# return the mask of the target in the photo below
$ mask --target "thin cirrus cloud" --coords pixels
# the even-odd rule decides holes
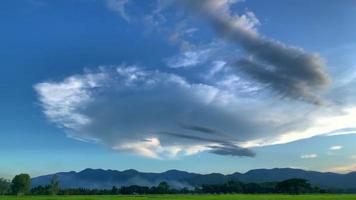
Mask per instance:
[[[183,68],[195,66],[204,62],[207,60],[210,53],[210,51],[209,49],[204,49],[206,50],[185,51],[181,56],[177,56],[167,59],[167,64],[172,68]]]

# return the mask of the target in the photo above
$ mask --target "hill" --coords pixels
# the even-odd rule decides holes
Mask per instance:
[[[277,168],[273,169],[259,169],[251,170],[245,173],[235,173],[227,175],[217,173],[205,174],[192,173],[176,170],[171,170],[161,173],[154,173],[140,172],[132,169],[123,171],[96,169],[88,169],[78,172],[73,171],[56,173],[59,178],[61,188],[89,188],[108,189],[114,186],[126,186],[131,185],[152,186],[157,185],[162,181],[168,182],[172,187],[179,188],[187,187],[190,188],[204,184],[217,184],[232,180],[246,182],[267,182],[280,181],[292,178],[301,178],[309,180],[312,184],[317,185],[323,188],[338,188],[343,189],[356,188],[356,171],[348,174],[340,174],[328,172],[305,171],[300,169],[282,168]],[[48,184],[54,174],[47,175],[32,178],[32,187]]]

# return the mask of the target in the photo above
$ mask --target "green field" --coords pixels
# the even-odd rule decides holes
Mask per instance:
[[[356,195],[298,195],[294,196],[284,195],[143,195],[141,196],[58,196],[54,197],[50,196],[26,196],[22,197],[8,196],[0,196],[0,200],[14,200],[18,199],[29,200],[102,200],[138,200],[149,200],[147,199],[156,200],[217,200],[356,200]]]

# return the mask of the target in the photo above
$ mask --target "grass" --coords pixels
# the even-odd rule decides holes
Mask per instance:
[[[356,200],[356,195],[298,195],[294,196],[286,195],[150,195],[128,196],[111,196],[106,196],[25,196],[21,197],[11,196],[0,196],[0,200]]]

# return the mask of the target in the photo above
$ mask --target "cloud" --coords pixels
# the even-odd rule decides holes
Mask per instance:
[[[49,120],[66,130],[69,137],[83,141],[91,141],[105,145],[117,151],[131,152],[153,158],[171,158],[183,155],[189,155],[203,151],[224,155],[226,154],[238,156],[251,156],[255,154],[250,150],[239,147],[233,135],[224,132],[224,124],[228,123],[229,128],[243,127],[244,121],[239,121],[240,116],[236,115],[236,121],[227,108],[221,107],[226,103],[222,101],[225,92],[214,86],[187,82],[184,78],[174,74],[146,70],[136,66],[118,66],[116,67],[101,67],[95,72],[86,72],[80,75],[74,75],[58,82],[51,81],[39,83],[34,86],[38,94],[44,113]]]
[[[118,13],[121,18],[123,18],[126,22],[130,21],[130,17],[129,16],[126,12],[125,6],[129,3],[129,0],[106,0],[106,3],[109,9]]]
[[[196,45],[191,45],[190,47],[180,51],[177,55],[172,56],[165,59],[167,66],[171,68],[183,68],[190,69],[196,67],[203,69],[208,67],[208,72],[204,73],[205,75],[210,77],[215,75],[219,72],[230,62],[230,57],[238,55],[239,50],[230,46],[226,42],[219,40],[215,40],[206,44]]]
[[[324,70],[325,66],[321,58],[316,54],[308,53],[299,48],[288,46],[282,43],[259,35],[256,29],[256,25],[260,24],[258,20],[252,12],[248,12],[244,15],[233,15],[230,10],[230,5],[236,1],[222,0],[216,0],[190,1],[179,1],[191,10],[208,21],[220,37],[237,44],[245,50],[249,57],[236,62],[237,71],[241,71],[261,83],[266,85],[279,94],[285,97],[296,99],[301,99],[316,104],[321,104],[322,100],[315,94],[318,89],[325,88],[330,82],[328,75]]]
[[[66,79],[62,83],[49,82],[45,82],[34,85],[36,91],[40,93],[40,100],[44,109],[45,114],[49,119],[62,127],[67,128],[76,129],[80,126],[90,123],[90,119],[86,116],[80,113],[77,108],[86,104],[91,101],[91,90],[101,86],[102,83],[106,76],[106,74],[102,73],[95,74],[88,74],[84,76],[72,76]]]
[[[225,134],[217,130],[207,127],[199,126],[200,125],[184,124],[180,124],[180,125],[183,129],[196,131],[209,134],[226,135]]]
[[[175,69],[166,69],[160,66],[149,70],[142,67],[126,65],[112,66],[104,66],[83,73],[70,76],[62,80],[44,81],[35,85],[43,111],[48,120],[65,129],[68,137],[84,141],[89,141],[101,144],[121,152],[130,152],[158,159],[171,158],[205,152],[223,155],[246,156],[256,156],[249,148],[286,143],[319,135],[346,134],[355,133],[354,122],[356,115],[356,107],[352,104],[331,104],[326,107],[319,107],[304,102],[319,104],[323,102],[316,91],[328,85],[329,79],[324,70],[324,65],[320,57],[295,47],[289,47],[277,41],[265,38],[259,34],[257,28],[260,23],[255,15],[249,11],[242,15],[233,15],[230,10],[230,5],[237,1],[225,0],[204,0],[197,4],[192,1],[183,2],[212,25],[221,38],[207,44],[189,45],[177,55],[167,59],[167,64]],[[185,25],[177,29],[187,35],[197,32],[195,26]],[[121,2],[118,7],[124,14],[127,1],[112,1]],[[325,96],[327,100],[334,101],[333,91]],[[281,96],[305,101],[285,101]],[[247,55],[241,54],[235,45],[242,47]],[[350,84],[355,83],[353,78],[344,87],[351,88]],[[344,90],[343,95],[336,95],[339,100],[348,90]],[[180,42],[186,39],[179,35]],[[273,96],[267,88],[274,90]],[[161,16],[161,13],[155,12],[155,16]],[[169,18],[160,18],[163,22]]]
[[[337,145],[336,146],[332,146],[328,149],[331,150],[339,150],[343,148],[343,146]]]
[[[208,49],[206,50],[199,50],[195,51],[191,50],[185,52],[184,51],[182,55],[170,58],[167,61],[168,66],[172,68],[190,67],[195,66],[204,62],[207,60],[210,53]]]
[[[327,136],[332,136],[345,135],[352,134],[356,134],[356,128],[352,128],[352,126],[347,126],[351,128],[345,128],[333,131],[327,134]]]
[[[316,154],[304,154],[306,155],[302,155],[301,158],[304,159],[313,159],[318,157],[318,155]]]
[[[193,154],[205,151],[222,155],[254,156],[254,153],[247,148],[286,143],[322,134],[326,135],[353,125],[356,114],[356,109],[352,107],[336,112],[334,108],[319,110],[310,110],[310,104],[284,104],[282,100],[266,95],[261,92],[257,93],[237,77],[232,77],[228,84],[220,81],[212,81],[208,83],[197,81],[189,81],[185,78],[176,74],[163,72],[156,70],[149,70],[136,66],[118,65],[120,66],[103,66],[91,71],[86,70],[84,73],[70,76],[61,81],[46,81],[36,84],[34,87],[38,94],[45,115],[49,120],[65,130],[70,138],[102,144],[118,151],[131,152],[154,158],[170,158]]]
[[[347,174],[345,173],[355,172],[356,170],[356,164],[352,164],[348,165],[340,166],[330,168],[323,171],[331,172],[342,173]]]
[[[305,118],[299,120],[303,121],[309,120],[313,122],[310,124],[299,124],[293,128],[289,129],[275,137],[271,137],[270,139],[262,139],[252,140],[242,145],[245,147],[263,146],[288,143],[296,140],[305,139],[320,135],[331,136],[343,134],[354,134],[356,131],[344,131],[347,130],[354,130],[354,128],[344,128],[347,127],[354,127],[354,120],[356,117],[356,107],[352,107],[338,108],[331,107],[325,108],[320,112],[320,110],[309,110],[309,116],[305,115]],[[297,129],[301,126],[306,126],[302,129]]]
[[[256,154],[252,151],[250,149],[233,146],[221,146],[211,146],[209,147],[213,149],[210,152],[221,155],[239,156],[243,156],[254,157]]]
[[[221,71],[222,71],[226,64],[226,62],[221,60],[215,60],[217,61],[213,61],[212,66],[208,74],[208,77],[212,77],[213,76]]]

